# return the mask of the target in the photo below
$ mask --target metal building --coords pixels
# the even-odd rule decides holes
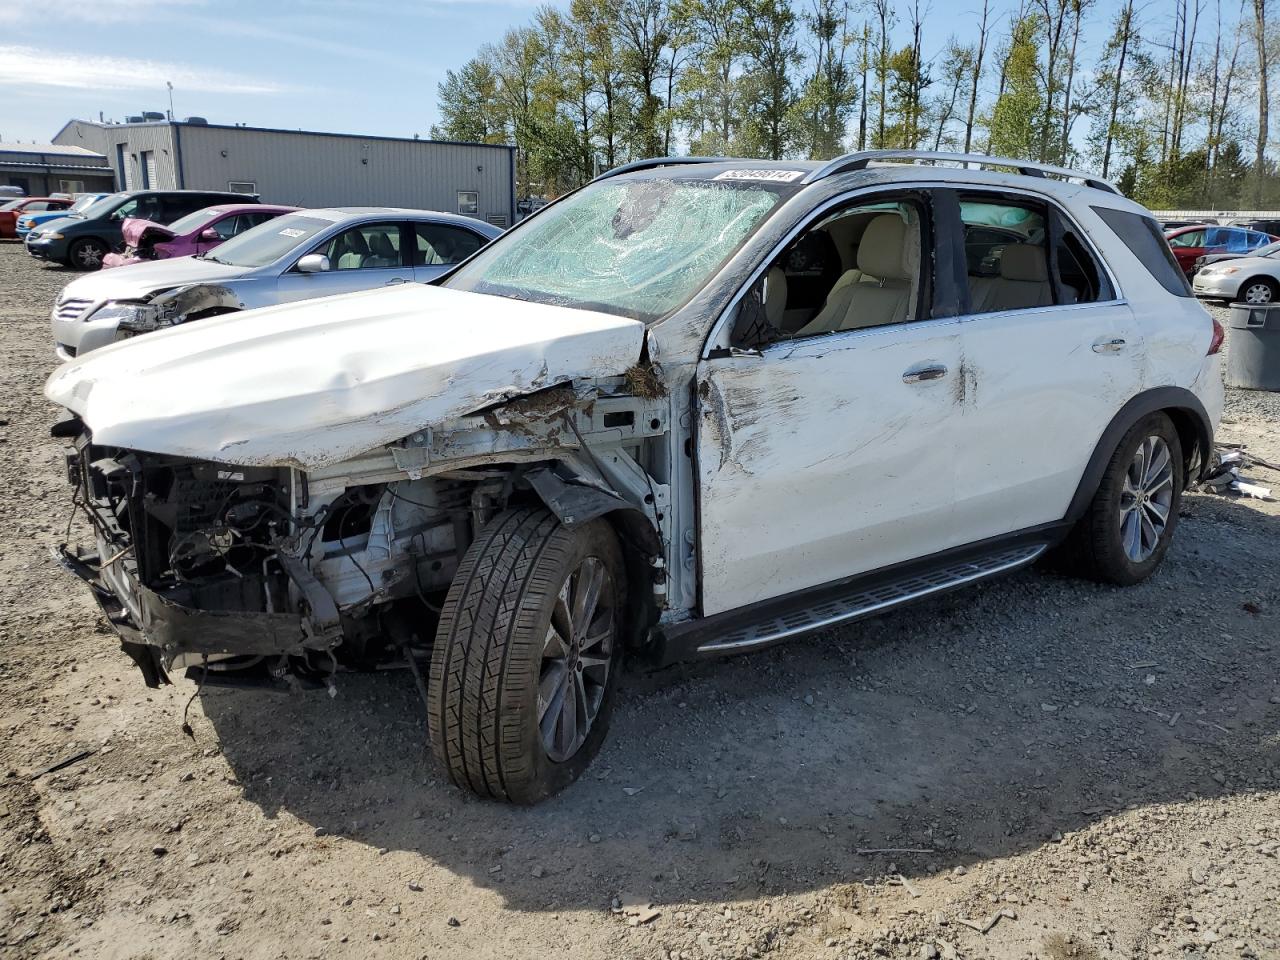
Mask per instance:
[[[0,184],[19,187],[26,196],[45,196],[57,192],[72,194],[76,193],[110,191],[114,189],[114,173],[103,154],[80,145],[0,143]]]
[[[381,205],[446,211],[479,217],[502,227],[515,221],[515,148],[508,146],[368,136],[211,124],[198,117],[170,122],[157,113],[119,124],[71,120],[53,137],[56,144],[82,147],[105,156],[116,174],[118,189],[206,189],[258,193],[263,201],[308,207]]]

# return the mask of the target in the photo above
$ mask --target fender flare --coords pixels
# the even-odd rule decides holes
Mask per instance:
[[[1185,482],[1189,484],[1202,478],[1209,464],[1213,446],[1213,426],[1204,406],[1194,393],[1182,387],[1164,386],[1147,390],[1131,398],[1113,418],[1103,432],[1088,463],[1069,506],[1066,520],[1074,522],[1083,516],[1096,493],[1106,467],[1124,435],[1143,417],[1154,412],[1165,412],[1170,414],[1183,442],[1183,453],[1187,466],[1199,464],[1195,476],[1188,470]]]

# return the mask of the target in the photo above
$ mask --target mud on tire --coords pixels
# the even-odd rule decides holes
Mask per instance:
[[[620,617],[624,609],[624,569],[618,541],[606,522],[598,519],[569,529],[545,508],[516,508],[498,516],[482,529],[460,563],[442,610],[433,649],[429,683],[429,730],[432,750],[455,784],[485,797],[528,805],[555,793],[577,778],[594,757],[605,737],[622,653]],[[565,613],[583,569],[601,573],[600,611],[588,616],[599,635],[606,627],[611,631],[609,660],[603,673],[594,665],[597,680],[589,699],[598,704],[584,737],[563,758],[552,757],[539,722],[548,711],[552,661],[544,659],[551,633],[576,633],[565,625]],[[567,665],[571,682],[576,661]]]

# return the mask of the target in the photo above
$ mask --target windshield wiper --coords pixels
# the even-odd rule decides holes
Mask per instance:
[[[226,265],[231,265],[226,262],[211,254],[200,254],[195,258]]]

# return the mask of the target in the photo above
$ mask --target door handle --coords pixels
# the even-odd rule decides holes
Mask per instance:
[[[409,282],[407,279],[398,277],[388,280],[383,284],[387,286],[401,284]]]
[[[946,376],[948,371],[945,365],[934,363],[914,366],[905,371],[902,376],[903,382],[909,384],[938,380]]]
[[[1092,343],[1092,350],[1096,353],[1117,353],[1122,351],[1126,345],[1126,341],[1122,338],[1101,338]]]

